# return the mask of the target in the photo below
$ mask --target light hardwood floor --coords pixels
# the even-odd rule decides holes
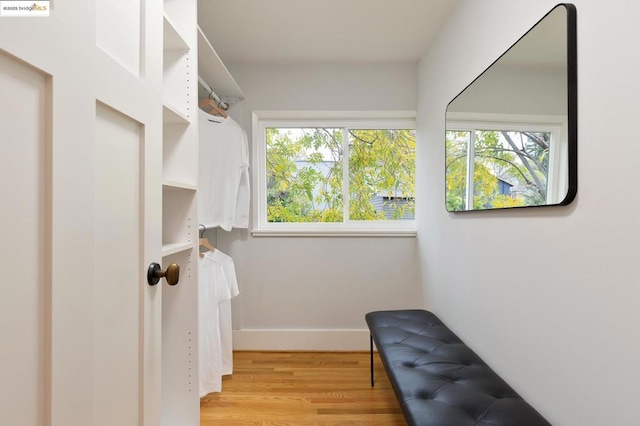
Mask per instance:
[[[201,399],[201,426],[226,425],[290,425],[294,426],[311,425],[406,425],[385,372],[377,355],[375,357],[375,387],[370,387],[369,352],[255,352],[243,351],[234,353],[234,374],[223,378],[223,392],[210,394]]]

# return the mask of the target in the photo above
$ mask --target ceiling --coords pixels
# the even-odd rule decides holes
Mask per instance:
[[[457,0],[198,0],[199,25],[216,50],[224,63],[282,63],[321,62],[326,63],[417,62],[429,45],[432,39]]]

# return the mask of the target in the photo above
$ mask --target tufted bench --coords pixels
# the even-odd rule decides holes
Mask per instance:
[[[540,414],[525,401],[432,313],[424,310],[372,311],[365,316],[371,334],[371,385],[374,386],[373,357],[373,346],[374,342],[409,425],[431,426],[440,425],[470,426],[475,425],[501,425],[526,426],[551,425]]]

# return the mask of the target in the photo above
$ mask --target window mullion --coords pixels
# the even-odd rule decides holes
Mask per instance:
[[[257,179],[258,188],[260,188],[259,197],[257,197],[257,209],[258,214],[256,219],[261,227],[267,223],[267,169],[266,165],[267,157],[267,148],[266,127],[264,124],[260,124],[259,129],[259,142],[256,146],[255,151],[258,158],[258,164],[256,168],[258,170]]]
[[[475,184],[474,180],[475,170],[475,130],[471,130],[469,133],[469,137],[467,153],[467,166],[466,189],[466,210],[474,210],[474,194]]]
[[[349,139],[348,137],[349,133],[347,127],[342,127],[343,151],[343,159],[342,157],[343,165],[342,169],[343,171],[343,222],[350,222],[349,215],[349,155],[350,157],[349,148]]]

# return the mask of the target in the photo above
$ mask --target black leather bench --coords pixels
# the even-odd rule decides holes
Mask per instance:
[[[408,424],[424,426],[449,425],[454,426],[490,425],[497,426],[528,426],[551,425],[539,413],[522,398],[432,313],[424,310],[372,311],[365,316],[371,334],[371,385],[374,386],[373,355],[373,342],[375,344]]]

